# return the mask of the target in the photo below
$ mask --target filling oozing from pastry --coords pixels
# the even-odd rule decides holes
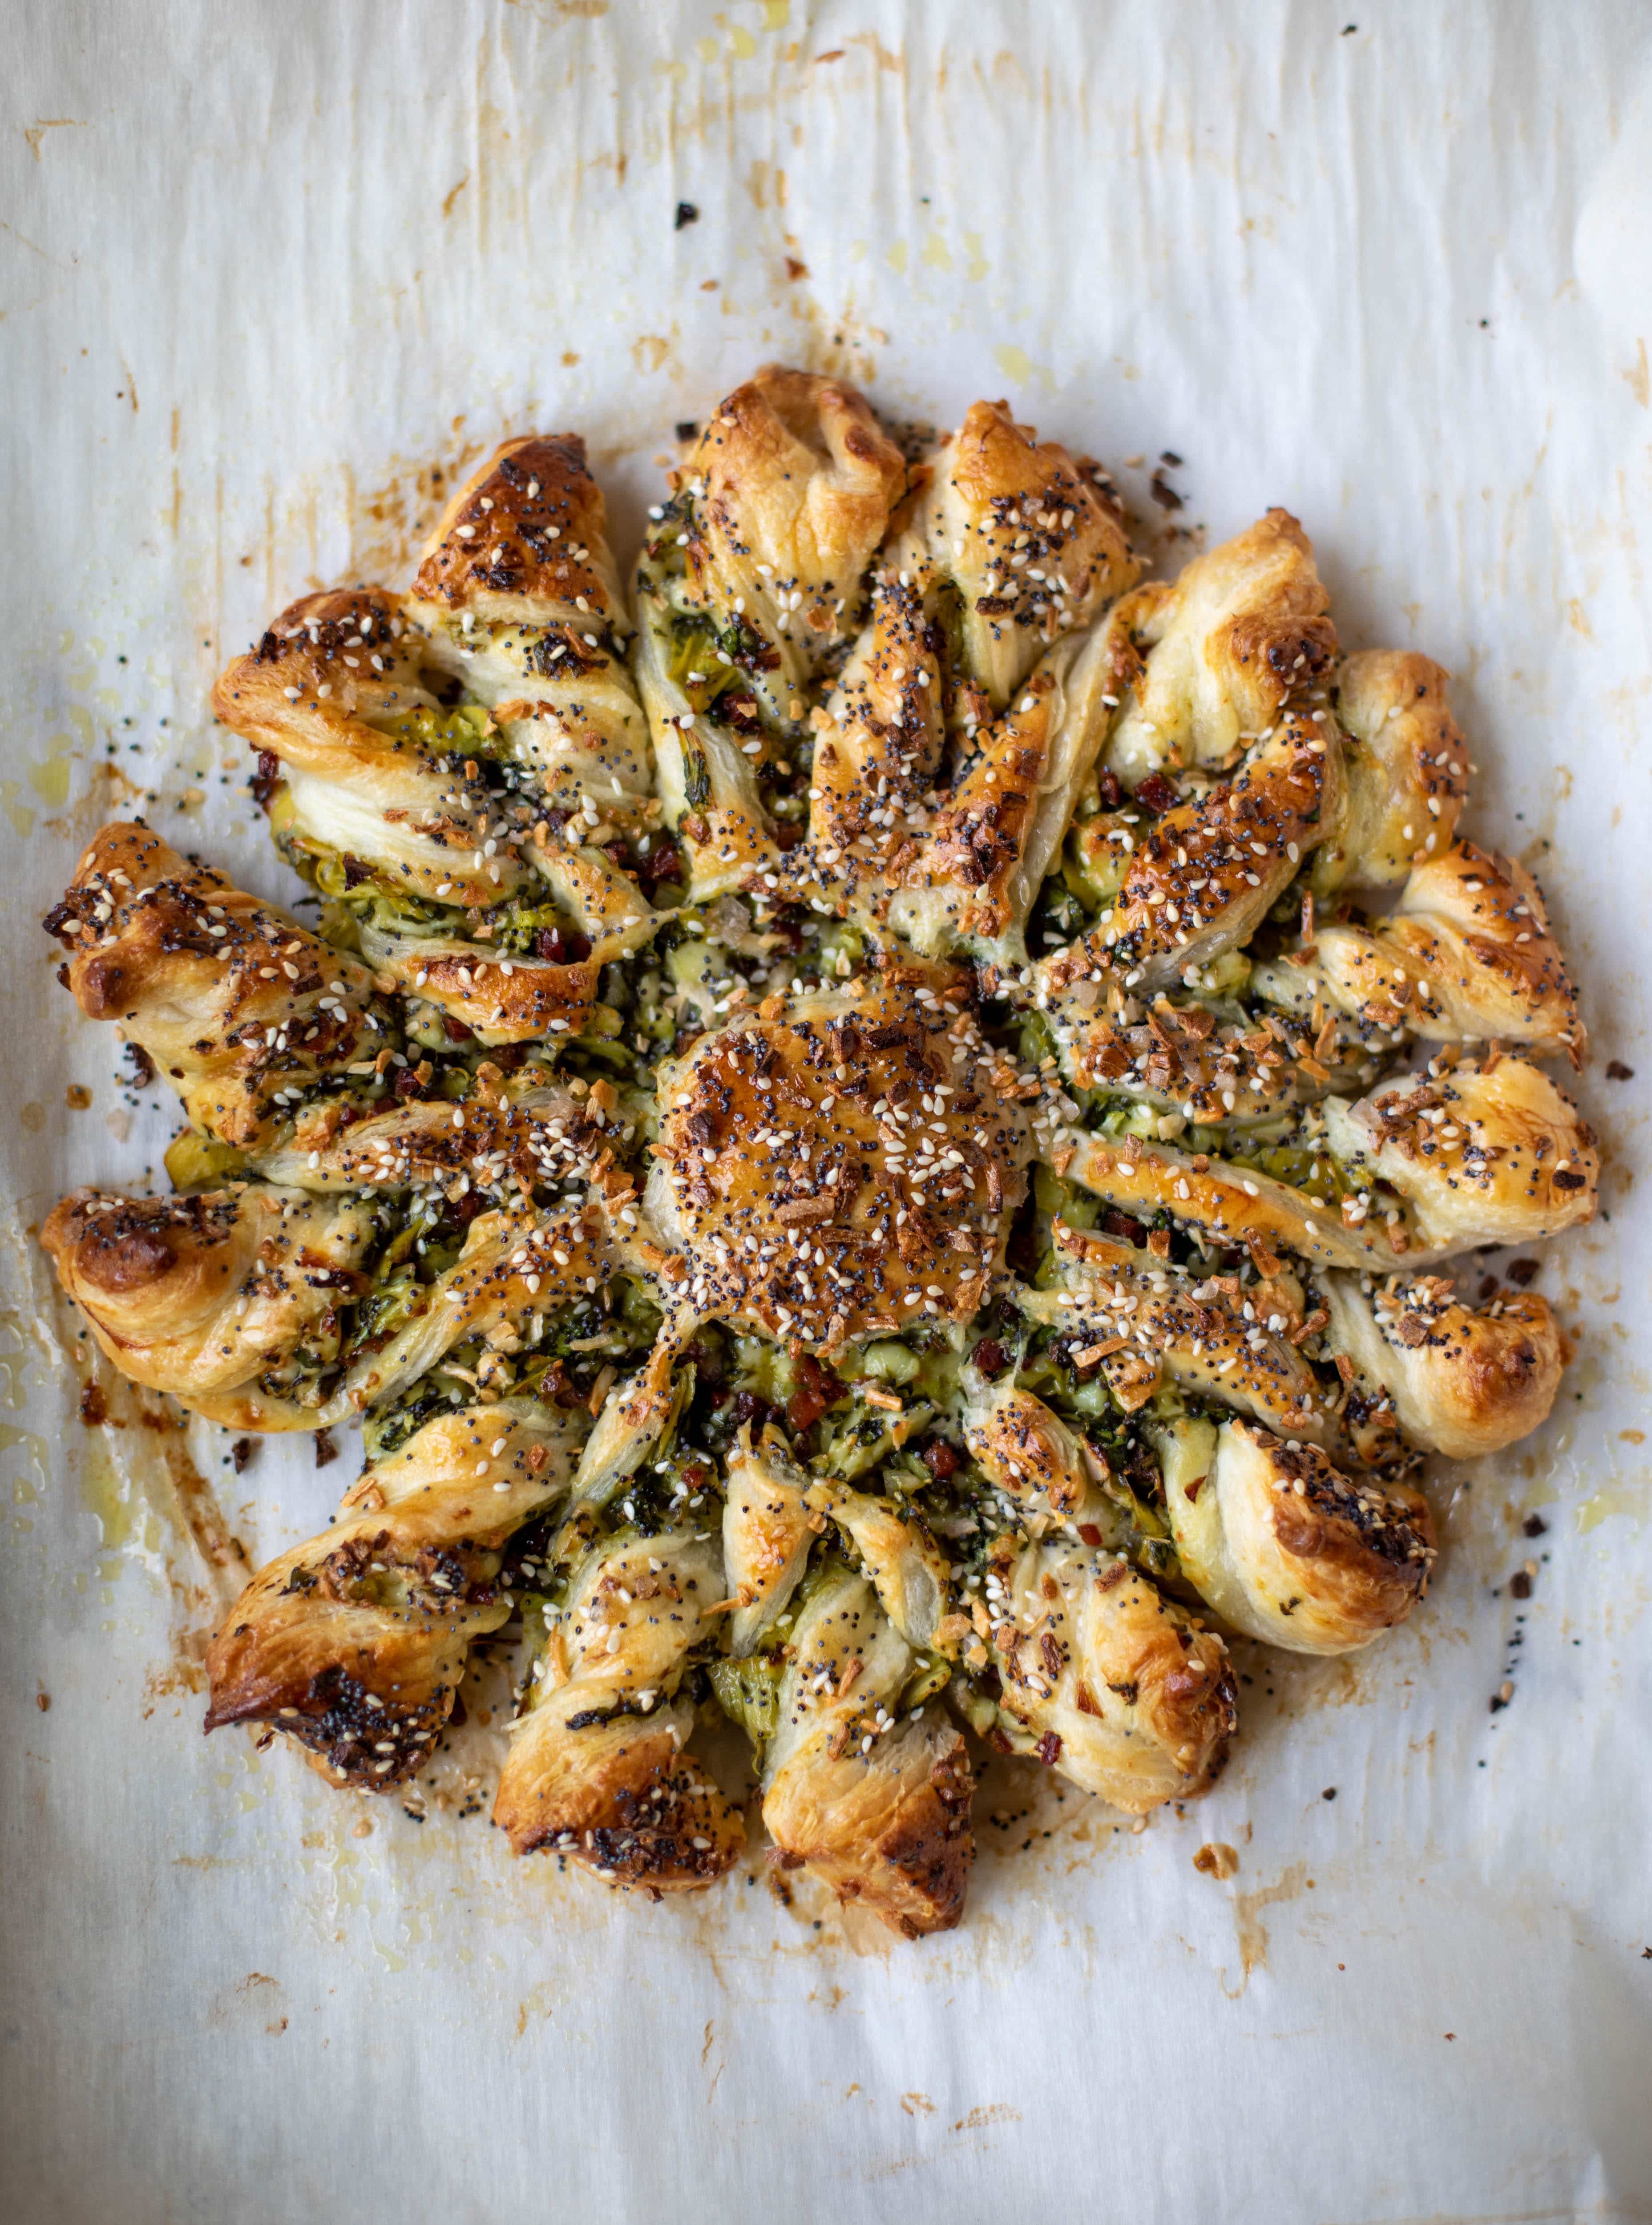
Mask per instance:
[[[322,932],[393,979],[408,998],[415,1024],[450,1042],[497,1044],[618,1033],[621,1017],[603,996],[605,972],[646,943],[658,922],[652,897],[674,886],[680,859],[661,834],[644,721],[624,656],[629,624],[606,542],[604,504],[575,436],[507,441],[458,492],[434,532],[408,596],[367,588],[313,595],[293,605],[218,682],[214,708],[260,751],[256,787],[278,848],[323,897]]]

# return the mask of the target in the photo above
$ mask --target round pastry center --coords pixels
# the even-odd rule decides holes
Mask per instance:
[[[692,1310],[824,1350],[936,1316],[963,1322],[977,1312],[1002,1261],[1010,1219],[1023,1192],[1029,1139],[1022,1109],[993,1077],[999,1065],[966,1015],[904,987],[877,984],[796,998],[706,1037],[661,1081],[663,1117],[648,1196],[656,1223],[686,1253],[690,1281],[679,1290]]]

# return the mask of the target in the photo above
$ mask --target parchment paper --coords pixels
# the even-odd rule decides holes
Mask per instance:
[[[9,2220],[225,2221],[906,2216],[1326,2221],[1626,2219],[1652,2216],[1652,1775],[1643,1334],[1652,1240],[1640,1160],[1648,1088],[1649,334],[1652,334],[1652,22],[1635,6],[1093,6],[598,0],[16,0],[1,23],[0,285],[7,638],[0,758],[1,1040],[10,1301],[0,1322],[5,1976],[0,2211]],[[1237,1755],[1212,1797],[1137,1834],[1079,1796],[1000,1787],[962,1930],[898,1949],[756,1880],[657,1909],[508,1855],[463,1789],[427,1820],[325,1789],[288,1753],[199,1734],[199,1645],[241,1568],[319,1526],[358,1457],[318,1476],[306,1445],[268,1444],[238,1478],[216,1432],[83,1428],[77,1366],[29,1232],[63,1188],[156,1170],[170,1117],[122,1091],[111,1034],[78,1017],[36,923],[102,819],[131,807],[265,894],[292,897],[206,698],[217,667],[295,593],[339,578],[405,577],[431,483],[510,430],[581,428],[629,547],[672,428],[769,357],[856,372],[890,411],[944,422],[985,393],[1112,462],[1145,524],[1223,536],[1281,501],[1313,532],[1345,641],[1421,646],[1448,664],[1480,776],[1468,828],[1536,866],[1583,987],[1596,1055],[1580,1092],[1606,1143],[1604,1214],[1542,1266],[1579,1352],[1554,1420],[1517,1454],[1435,1479],[1447,1543],[1435,1592],[1406,1631],[1349,1664],[1248,1659]],[[1237,1848],[1229,1882],[1193,1867],[1206,1840]],[[1161,513],[1147,485],[1161,453],[1185,509]],[[497,1729],[466,1747],[487,1797]]]

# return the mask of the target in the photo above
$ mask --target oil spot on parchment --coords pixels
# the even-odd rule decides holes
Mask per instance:
[[[247,1579],[248,1562],[210,1483],[194,1463],[182,1417],[160,1395],[132,1383],[98,1355],[54,1284],[47,1303],[35,1311],[36,1330],[52,1372],[72,1380],[76,1405],[103,1418],[74,1437],[72,1457],[84,1506],[98,1521],[104,1551],[134,1556],[165,1583],[171,1600],[170,1662],[153,1672],[145,1687],[146,1715],[167,1695],[204,1689],[204,1656],[212,1634]],[[30,1256],[26,1271],[33,1275],[40,1264]]]
[[[1237,1988],[1222,1987],[1230,1998],[1237,1998],[1244,1991],[1253,1971],[1266,1968],[1269,1931],[1260,1918],[1263,1909],[1296,1899],[1308,1884],[1307,1862],[1301,1861],[1289,1864],[1274,1884],[1233,1895],[1233,1906],[1237,1939],[1243,1970]]]
[[[254,1970],[237,1985],[226,1987],[215,1997],[207,2016],[208,2026],[242,2025],[262,2020],[267,2036],[280,2037],[289,2028],[283,1987],[275,1976]]]
[[[985,2130],[997,2126],[1022,2121],[1023,2113],[1006,2103],[976,2106],[950,2127],[953,2133]]]
[[[673,377],[680,377],[680,368],[676,363],[674,352],[678,335],[674,326],[670,337],[654,334],[641,335],[632,345],[631,354],[638,371],[644,374],[656,373],[669,367]]]
[[[1035,363],[1023,349],[1013,344],[1005,344],[994,348],[994,360],[997,367],[1013,387],[1024,388],[1035,380],[1048,395],[1055,390],[1055,382],[1053,372],[1048,366]]]
[[[1643,339],[1638,342],[1636,364],[1622,374],[1629,384],[1636,400],[1643,409],[1652,404],[1652,382],[1649,377],[1649,360],[1646,341]]]
[[[23,134],[36,164],[41,161],[41,142],[46,133],[54,129],[71,128],[86,128],[85,120],[66,117],[38,119],[32,126],[24,128]]]
[[[492,444],[485,439],[462,440],[440,460],[410,462],[393,454],[378,485],[362,488],[348,472],[345,480],[351,549],[351,569],[361,577],[390,580],[410,571],[418,551],[453,491]]]

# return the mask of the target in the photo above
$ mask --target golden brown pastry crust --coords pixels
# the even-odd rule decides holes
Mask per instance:
[[[1498,1290],[1485,1305],[1473,1309],[1459,1300],[1451,1284],[1439,1277],[1390,1277],[1368,1290],[1361,1279],[1344,1275],[1323,1277],[1317,1286],[1330,1315],[1327,1340],[1350,1362],[1357,1382],[1381,1389],[1408,1442],[1463,1460],[1503,1448],[1541,1425],[1553,1408],[1566,1360],[1560,1329],[1546,1300],[1535,1294]]]
[[[844,1901],[866,1906],[898,1936],[909,1939],[954,1928],[961,1918],[973,1848],[969,1816],[974,1782],[962,1734],[929,1710],[919,1723],[906,1725],[866,1763],[849,1753],[834,1759],[826,1749],[807,1768],[794,1764],[780,1775],[765,1797],[763,1814],[783,1867],[806,1867]]]
[[[1371,650],[1346,658],[1337,675],[1336,714],[1351,743],[1345,814],[1316,856],[1311,881],[1320,893],[1377,891],[1397,885],[1422,861],[1444,851],[1451,842],[1466,794],[1469,770],[1466,746],[1446,704],[1445,669],[1415,652]]]
[[[1106,725],[1111,655],[1105,632],[1059,643],[1015,691],[1008,710],[965,743],[951,790],[928,829],[916,843],[902,840],[879,866],[891,885],[872,909],[917,948],[930,953],[960,948],[1002,962],[1024,962],[1026,922],[1059,848],[1078,794],[1090,778]]]
[[[1049,1013],[1064,1074],[1080,1087],[1125,1097],[1199,1125],[1242,1129],[1268,1123],[1335,1093],[1347,1094],[1375,1080],[1380,1065],[1354,1028],[1334,1022],[1315,1032],[1310,1022],[1292,1028],[1275,1015],[1264,1013],[1248,1024],[1219,1022],[1208,1006],[1194,1003],[1177,1007],[1161,992],[1144,1010],[1114,982],[1104,988],[1086,978],[1052,992],[1041,986],[1035,993],[1037,1007]]]
[[[706,421],[685,466],[685,476],[700,488],[687,558],[693,600],[725,620],[736,616],[736,603],[763,634],[808,656],[847,629],[842,620],[857,611],[862,574],[882,539],[908,478],[903,460],[858,390],[840,381],[769,364],[724,400]]]
[[[1497,1041],[1529,1047],[1539,1055],[1563,1050],[1575,1068],[1582,1064],[1586,1045],[1573,991],[1535,880],[1516,862],[1463,841],[1413,869],[1393,910],[1365,925],[1332,923],[1271,971],[1291,989],[1299,1005],[1316,998],[1369,1028],[1452,1044]]]
[[[248,1584],[206,1655],[211,1696],[205,1729],[250,1721],[269,1722],[313,1752],[331,1780],[368,1791],[391,1791],[433,1759],[473,1639],[506,1623],[513,1604],[498,1582],[503,1547],[510,1534],[567,1491],[582,1431],[574,1420],[535,1401],[470,1407],[428,1422],[400,1450],[363,1473],[329,1531],[274,1559]]]
[[[863,1904],[903,1937],[950,1929],[959,1921],[973,1849],[969,1816],[973,1780],[962,1736],[931,1707],[902,1718],[896,1703],[915,1662],[911,1650],[889,1623],[869,1582],[840,1566],[814,1581],[794,1625],[780,1696],[780,1724],[764,1759],[763,1816],[784,1867],[806,1866],[845,1900]]]
[[[964,1408],[963,1438],[970,1455],[996,1487],[1022,1506],[1051,1514],[1073,1525],[1096,1518],[1102,1499],[1085,1459],[1085,1449],[1078,1436],[1042,1399],[1010,1382],[978,1385]]]
[[[944,739],[943,669],[919,586],[891,571],[880,571],[873,580],[868,624],[825,710],[817,714],[807,841],[788,861],[780,878],[787,889],[831,889],[852,901],[859,879],[884,878],[908,838],[909,815],[935,777]]]
[[[921,953],[961,948],[1020,960],[1026,917],[1104,733],[1114,660],[1111,635],[1064,641],[1136,576],[1111,496],[1057,443],[1040,444],[999,405],[978,403],[920,470],[921,493],[872,580],[869,623],[826,709],[816,713],[807,838],[775,872],[747,879],[752,889],[779,889],[889,923]],[[954,763],[942,763],[948,732],[959,737]]]
[[[759,726],[751,748],[763,754],[764,732],[787,732],[802,714],[798,693],[860,616],[866,569],[906,482],[905,463],[858,391],[836,381],[767,365],[708,417],[682,473],[668,543],[642,552],[636,586],[642,627],[637,678],[654,737],[661,797],[689,859],[691,895],[701,900],[740,886],[748,874],[779,865],[778,842],[742,734],[705,713],[673,669],[674,622],[694,618],[738,649],[742,689]]]
[[[587,468],[585,442],[575,434],[528,435],[504,441],[454,493],[429,538],[413,585],[410,602],[469,609],[484,620],[509,623],[526,617],[541,624],[553,609],[572,624],[592,614],[605,624],[625,621],[617,574],[607,548],[605,504]]]
[[[373,722],[441,707],[426,681],[422,639],[403,618],[398,599],[380,588],[330,590],[300,599],[275,620],[252,652],[232,662],[213,688],[213,708],[220,720],[281,762],[297,832],[365,864],[387,889],[467,910],[489,906],[522,886],[526,868],[509,840],[490,857],[478,830],[492,821],[493,801],[486,784],[406,732],[387,732]]]
[[[232,1147],[256,1148],[280,1127],[287,1113],[270,1101],[281,1091],[299,1096],[323,1075],[376,1055],[381,1038],[368,1017],[375,989],[370,972],[205,866],[193,865],[142,825],[117,822],[104,827],[82,855],[74,879],[46,924],[71,953],[60,975],[89,1018],[117,1021],[175,1090],[193,1125]]]
[[[314,1199],[300,1193],[241,1186],[199,1196],[139,1201],[81,1189],[59,1202],[42,1226],[41,1237],[66,1294],[79,1305],[101,1348],[130,1379],[176,1396],[187,1408],[229,1427],[260,1430],[317,1428],[330,1417],[318,1388],[310,1401],[290,1378],[289,1364],[301,1347],[337,1357],[345,1311],[365,1286],[356,1268],[372,1235],[372,1208],[360,1200]]]
[[[1301,861],[1326,834],[1339,807],[1343,778],[1339,745],[1332,727],[1292,715],[1255,750],[1236,777],[1197,802],[1175,806],[1156,821],[1136,849],[1117,902],[1096,929],[1035,969],[1037,991],[1054,995],[1082,980],[1120,977],[1126,987],[1149,992],[1180,982],[1248,939],[1299,870]]]
[[[1202,1474],[1187,1474],[1188,1461],[1164,1460],[1167,1508],[1183,1575],[1234,1629],[1291,1651],[1332,1655],[1360,1647],[1407,1616],[1425,1591],[1435,1556],[1434,1523],[1426,1499],[1408,1486],[1348,1477],[1313,1447],[1283,1442],[1254,1423],[1235,1418],[1214,1430],[1200,1426],[1212,1448]]]
[[[1058,1220],[1052,1231],[1057,1256],[1073,1263],[1067,1287],[1058,1292],[1028,1295],[1037,1316],[1060,1323],[1082,1373],[1102,1369],[1115,1399],[1129,1412],[1142,1409],[1167,1379],[1196,1398],[1237,1407],[1288,1436],[1333,1448],[1340,1441],[1338,1397],[1321,1384],[1290,1334],[1302,1316],[1276,1313],[1259,1290],[1244,1292],[1234,1277],[1199,1277],[1161,1263],[1117,1239],[1069,1228]]]
[[[991,1639],[1002,1688],[998,1718],[1016,1745],[1111,1803],[1136,1815],[1205,1790],[1220,1768],[1237,1722],[1234,1681],[1225,1646],[1117,1556],[1076,1544],[1029,1545],[1010,1568]]]
[[[286,1146],[258,1156],[259,1171],[269,1182],[310,1190],[403,1190],[437,1184],[446,1191],[460,1177],[476,1192],[510,1200],[531,1198],[536,1189],[576,1176],[589,1181],[611,1141],[602,1110],[557,1083],[512,1087],[484,1061],[473,1093],[460,1104],[442,1097],[391,1101],[352,1119],[337,1102],[324,1100],[299,1112]]]
[[[978,703],[956,707],[972,725],[1004,708],[1040,656],[1060,635],[1086,624],[1137,575],[1115,493],[1096,466],[1076,460],[1059,441],[1038,442],[1035,429],[1017,422],[1005,401],[972,404],[957,431],[943,436],[914,472],[914,501],[887,560],[889,571],[909,574],[933,604],[934,588],[946,584],[954,595],[959,670],[951,676],[954,689],[976,693]]]
[[[589,959],[563,962],[535,955],[501,956],[439,935],[415,938],[385,954],[393,971],[489,1040],[513,1041],[579,1030],[593,1003],[601,965],[643,946],[659,923],[613,845],[657,824],[644,717],[621,646],[630,627],[608,544],[604,497],[585,469],[583,442],[569,434],[504,442],[459,491],[431,541],[405,606],[434,665],[486,708],[510,758],[533,776],[529,802],[503,808],[490,833],[518,848],[543,888],[591,943]]]
[[[754,1448],[750,1425],[744,1426],[726,1461],[722,1537],[725,1570],[736,1605],[731,1617],[730,1645],[736,1658],[748,1656],[787,1604],[802,1576],[812,1545],[825,1523],[813,1514],[806,1499],[812,1478],[794,1463],[782,1433],[768,1428]]]
[[[1323,678],[1336,652],[1337,638],[1309,541],[1297,520],[1277,507],[1242,534],[1192,560],[1172,586],[1142,593],[1132,613],[1134,633],[1148,649],[1130,697],[1120,710],[1104,761],[1129,789],[1165,768],[1224,765],[1275,725],[1289,704]]]
[[[1592,1133],[1571,1101],[1537,1068],[1516,1058],[1495,1058],[1399,1082],[1351,1106],[1327,1100],[1328,1132],[1334,1154],[1364,1187],[1337,1208],[1263,1173],[1152,1142],[1087,1137],[1058,1147],[1061,1171],[1118,1208],[1151,1218],[1161,1211],[1207,1229],[1223,1243],[1278,1245],[1326,1265],[1388,1271],[1447,1258],[1480,1246],[1531,1242],[1593,1217],[1600,1163]],[[1396,1195],[1389,1208],[1371,1186],[1379,1182]]]
[[[1594,1217],[1600,1163],[1593,1136],[1570,1099],[1537,1068],[1522,1058],[1491,1056],[1377,1091],[1353,1110],[1352,1120],[1364,1132],[1375,1173],[1408,1199],[1418,1238],[1411,1253],[1414,1259],[1442,1258],[1478,1244],[1532,1241]]]
[[[723,1605],[718,1557],[711,1543],[686,1530],[642,1538],[629,1532],[592,1548],[557,1616],[500,1779],[494,1815],[517,1855],[544,1848],[565,1853],[612,1881],[659,1892],[706,1885],[726,1870],[744,1844],[743,1818],[698,1760],[683,1748],[693,1725],[693,1705],[674,1696],[686,1659],[715,1629],[707,1612]]]
[[[275,810],[288,841],[344,855],[345,874],[446,910],[449,929],[403,935],[371,928],[365,946],[374,965],[496,1043],[579,1029],[591,1011],[600,964],[646,942],[658,919],[608,846],[655,824],[643,715],[620,648],[628,624],[606,537],[604,498],[585,469],[582,441],[571,434],[506,441],[456,493],[431,540],[408,599],[370,587],[301,599],[219,680],[213,703],[222,719],[281,762],[286,779]],[[456,932],[462,917],[518,893],[561,906],[592,946],[590,962],[498,953]],[[457,684],[480,716],[441,745],[440,708]],[[479,759],[494,750],[527,777],[527,786],[494,789]]]
[[[994,1096],[989,1076],[944,1001],[890,979],[804,998],[708,1036],[660,1078],[661,1132],[647,1195],[654,1224],[687,1256],[682,1298],[692,1309],[827,1349],[930,1313],[965,1321],[977,1309],[1001,1261],[1008,1215],[1020,1195],[1027,1141],[1018,1107]]]

